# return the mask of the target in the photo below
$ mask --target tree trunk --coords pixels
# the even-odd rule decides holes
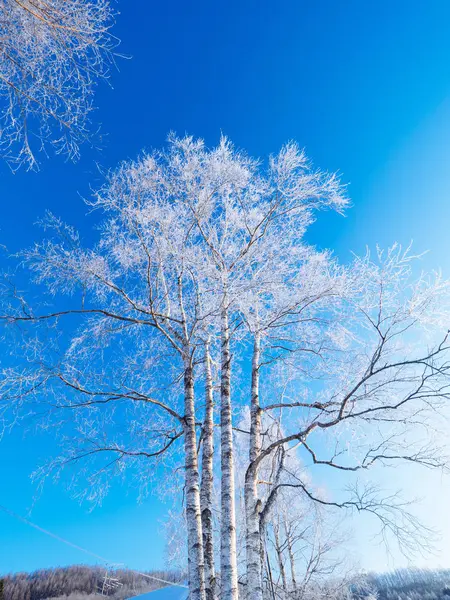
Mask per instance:
[[[275,546],[277,557],[278,564],[284,592],[287,593],[287,582],[283,556],[279,536],[279,529],[278,524],[273,527]]]
[[[292,546],[292,542],[286,527],[285,529],[287,538],[287,548],[289,557],[291,574],[292,586],[296,597],[298,588],[296,580],[295,569],[295,560]]]
[[[190,600],[205,600],[204,558],[200,502],[200,485],[198,463],[194,400],[194,385],[192,364],[190,358],[185,361],[184,380],[185,408],[184,431],[185,455],[186,516],[188,537],[188,569]]]
[[[252,361],[251,399],[251,412],[250,435],[250,451],[249,453],[250,463],[253,463],[259,455],[261,450],[261,414],[259,394],[259,367],[261,347],[261,343],[260,332],[255,333]]]
[[[257,485],[258,469],[254,466],[254,462],[259,456],[261,449],[261,413],[259,399],[259,372],[260,350],[260,335],[256,332],[254,340],[252,367],[250,441],[249,457],[250,465],[246,473],[244,494],[245,498],[246,528],[247,586],[247,600],[262,600],[263,596],[262,581],[262,563],[263,559],[261,534],[260,529],[260,519],[261,503],[258,497]]]
[[[238,600],[238,595],[236,536],[235,496],[234,475],[233,441],[230,386],[231,366],[230,343],[230,335],[228,317],[228,309],[225,298],[222,314],[222,341],[221,364],[221,469],[222,473],[221,484],[221,507],[222,511],[221,530],[221,578],[222,600]]]
[[[205,352],[205,413],[203,431],[202,454],[202,473],[200,499],[201,505],[201,513],[205,567],[205,584],[206,600],[214,600],[216,596],[213,533],[212,504],[213,496],[213,473],[214,433],[213,412],[214,408],[213,401],[213,387],[211,369],[211,362],[209,346],[206,343]]]

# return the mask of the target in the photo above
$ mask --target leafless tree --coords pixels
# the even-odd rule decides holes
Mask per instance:
[[[12,356],[3,369],[0,389],[4,420],[10,407],[19,412],[45,410],[48,426],[61,423],[60,431],[69,433],[68,420],[75,426],[75,435],[66,435],[60,466],[85,463],[91,490],[108,488],[111,467],[121,474],[124,466],[144,457],[146,465],[184,461],[184,485],[190,588],[193,600],[214,598],[214,548],[212,532],[214,428],[212,358],[218,364],[220,408],[220,552],[221,596],[227,600],[238,599],[237,536],[233,409],[239,408],[242,397],[249,410],[245,472],[246,583],[249,600],[263,599],[264,534],[280,494],[293,490],[316,505],[371,513],[378,518],[385,533],[393,533],[408,551],[414,546],[421,529],[398,496],[383,497],[376,489],[355,484],[345,499],[332,499],[317,491],[307,473],[309,467],[331,468],[347,475],[381,464],[404,460],[434,468],[446,466],[439,447],[429,441],[433,419],[449,398],[448,285],[438,274],[414,278],[413,257],[396,246],[374,258],[368,254],[342,267],[326,252],[320,252],[304,243],[304,234],[318,209],[343,210],[348,202],[336,176],[314,170],[296,144],[287,144],[266,168],[237,150],[224,138],[210,151],[200,139],[170,137],[168,150],[144,155],[112,171],[90,205],[105,214],[97,246],[85,249],[78,234],[50,215],[43,224],[56,233],[23,253],[19,260],[34,273],[36,289],[49,305],[34,306],[7,278],[4,286],[2,320],[18,338],[10,346],[22,354],[15,365]],[[292,468],[299,455],[308,469]],[[96,470],[83,458],[102,462]],[[151,485],[149,470],[139,473]]]
[[[52,146],[59,152],[73,158],[78,156],[80,144],[90,137],[90,115],[92,111],[92,100],[97,80],[107,78],[116,41],[109,33],[113,20],[113,13],[109,0],[1,0],[0,7],[0,95],[2,100],[1,113],[0,153],[15,169],[22,164],[32,167],[37,167],[36,152]]]
[[[280,390],[280,400],[270,399],[256,409],[260,416],[256,424],[260,431],[261,415],[265,414],[284,424],[276,440],[267,440],[250,461],[246,477],[254,489],[264,463],[282,450],[279,467],[270,481],[270,492],[265,499],[257,492],[256,508],[250,514],[256,524],[248,526],[256,558],[260,545],[257,522],[273,504],[278,493],[284,489],[300,490],[311,500],[322,505],[372,513],[379,519],[383,535],[394,534],[405,552],[412,552],[426,543],[421,526],[408,510],[409,502],[402,501],[397,493],[385,498],[374,486],[362,487],[356,482],[349,491],[348,499],[333,501],[313,491],[307,478],[292,471],[283,456],[299,451],[307,464],[335,469],[347,474],[365,470],[378,463],[391,464],[402,460],[434,468],[446,468],[446,458],[438,444],[431,439],[436,413],[446,405],[449,395],[448,284],[437,275],[413,279],[413,257],[395,246],[386,253],[379,251],[374,261],[369,255],[355,261],[350,267],[345,284],[337,295],[339,320],[330,319],[324,332],[329,341],[319,337],[320,348],[317,352],[319,370],[306,371],[304,358],[294,345],[285,345],[289,373]],[[285,329],[284,338],[293,340],[290,323]],[[317,304],[316,321],[322,320],[321,309]],[[305,382],[308,392],[299,397],[299,389],[305,389]],[[262,574],[261,560],[254,573]],[[296,373],[295,382],[288,381],[292,373]],[[269,386],[272,397],[275,390]]]

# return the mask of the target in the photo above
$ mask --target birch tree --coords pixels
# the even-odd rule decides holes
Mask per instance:
[[[237,598],[237,576],[234,471],[232,428],[232,401],[230,385],[231,369],[231,336],[242,317],[239,301],[247,296],[256,287],[261,285],[259,279],[268,273],[263,266],[271,263],[270,256],[278,256],[277,267],[281,267],[283,259],[290,252],[290,263],[305,250],[298,242],[312,219],[312,209],[329,207],[342,211],[348,202],[335,175],[313,170],[304,153],[293,143],[286,145],[276,157],[272,157],[266,170],[262,169],[258,162],[235,150],[229,141],[223,137],[219,146],[209,154],[199,147],[184,153],[184,160],[197,177],[187,199],[210,264],[208,277],[220,308],[221,338],[221,495],[222,501],[221,570],[222,592],[226,598]],[[288,228],[294,238],[289,235],[287,244],[283,243],[283,228]],[[230,328],[231,319],[235,325]]]
[[[92,397],[102,396],[102,402],[121,400],[142,401],[163,411],[181,424],[186,454],[186,502],[192,594],[202,597],[204,588],[203,563],[203,541],[194,395],[194,371],[198,361],[208,362],[204,335],[212,328],[211,344],[219,343],[221,348],[220,422],[221,432],[221,574],[222,596],[237,598],[236,534],[231,379],[231,345],[241,317],[238,299],[254,287],[266,250],[276,255],[281,228],[292,222],[298,239],[311,219],[311,209],[317,206],[345,207],[346,201],[335,176],[312,170],[303,152],[294,144],[289,144],[263,169],[258,162],[235,150],[225,138],[211,151],[199,140],[170,136],[168,152],[155,152],[124,164],[112,173],[91,204],[106,214],[99,244],[94,249],[84,249],[77,234],[52,217],[49,223],[59,231],[62,241],[47,241],[24,253],[23,258],[35,274],[37,284],[46,286],[52,295],[80,292],[81,304],[40,314],[34,313],[16,293],[18,312],[7,311],[7,321],[15,323],[37,323],[59,320],[70,315],[88,319],[64,354],[63,362],[82,354],[91,371],[95,362],[87,358],[105,346],[105,339],[121,339],[120,351],[126,353],[122,379],[113,390],[91,389],[91,374],[82,385],[61,373],[61,365],[47,370],[73,392]],[[168,347],[166,359],[176,361],[174,380],[183,377],[183,412],[177,411],[167,399],[156,399],[144,390],[156,388],[140,365],[159,364],[148,356],[156,343],[160,357]],[[140,386],[123,386],[129,365]],[[204,471],[204,522],[206,527],[208,475]],[[181,432],[172,428],[166,444],[172,447]],[[210,463],[211,444],[207,442],[203,447],[205,467]],[[140,454],[122,447],[116,451],[120,457]],[[108,380],[101,369],[96,374],[96,383]],[[204,431],[210,430],[210,412],[208,407]],[[29,390],[41,390],[41,384],[32,383]],[[210,403],[208,382],[206,386],[207,407]],[[101,444],[102,452],[116,450]],[[151,456],[160,450],[141,453]],[[288,246],[295,254],[295,243]]]
[[[338,514],[327,514],[323,508],[303,497],[299,497],[295,490],[289,489],[278,497],[276,507],[268,520],[267,539],[274,558],[274,571],[278,576],[276,583],[277,591],[285,597],[304,598],[315,593],[319,587],[330,583],[334,579],[341,584],[357,571],[344,554],[346,550],[346,533],[338,524]]]
[[[326,368],[308,372],[304,357],[293,344],[297,334],[291,323],[281,323],[276,335],[283,339],[283,352],[275,357],[283,362],[282,353],[289,358],[289,377],[280,389],[280,400],[258,405],[259,420],[253,417],[253,437],[258,439],[262,414],[274,416],[288,412],[277,439],[258,444],[259,451],[251,456],[246,479],[255,490],[256,473],[283,448],[282,457],[298,450],[310,464],[335,469],[348,474],[366,470],[378,463],[389,464],[402,460],[434,468],[445,468],[446,460],[441,448],[431,440],[432,427],[436,425],[434,414],[445,406],[449,394],[448,283],[435,274],[414,279],[412,265],[415,259],[395,245],[387,252],[378,251],[374,261],[369,255],[355,259],[337,296],[339,320],[331,319],[329,304],[323,316],[319,305],[307,304],[314,311],[310,318],[317,322],[326,317],[326,329],[315,354]],[[253,598],[261,598],[261,560],[257,560],[261,542],[257,524],[272,507],[281,489],[297,489],[319,505],[368,512],[380,520],[382,535],[394,534],[405,552],[413,552],[427,542],[420,537],[424,532],[397,494],[385,498],[374,486],[362,487],[356,483],[348,498],[341,501],[327,499],[311,490],[308,480],[291,470],[283,457],[270,483],[270,492],[265,499],[257,492],[247,527],[250,550],[248,585]],[[252,399],[255,395],[254,374],[252,380]],[[273,396],[274,388],[269,386],[267,392]],[[306,388],[306,392],[300,396],[298,390]],[[289,380],[296,371],[295,383]],[[264,359],[259,358],[258,365],[264,364]]]
[[[290,357],[296,355],[296,367],[300,367],[304,377],[308,373],[313,376],[315,358],[323,356],[326,350],[331,351],[332,343],[323,328],[332,321],[335,300],[345,289],[346,277],[326,254],[315,253],[310,247],[296,245],[295,252],[287,243],[286,253],[278,265],[278,255],[263,264],[267,276],[258,278],[259,286],[247,297],[247,305],[241,304],[253,343],[250,401],[249,459],[245,482],[247,529],[247,577],[249,589],[261,591],[263,565],[261,547],[261,538],[265,520],[275,496],[262,497],[258,490],[260,477],[260,457],[263,446],[262,422],[263,412],[260,400],[260,380],[262,369],[275,365],[281,360],[290,361]],[[281,474],[283,466],[280,462],[277,473],[269,477],[272,482]],[[320,377],[320,372],[316,369],[315,377]],[[269,394],[274,390],[269,384]],[[265,442],[269,439],[266,431]],[[280,460],[285,460],[281,454]]]
[[[448,400],[448,283],[435,274],[414,279],[413,258],[395,246],[386,253],[356,258],[344,268],[327,252],[319,252],[305,243],[304,235],[319,209],[344,210],[348,202],[337,176],[313,169],[302,150],[290,142],[265,165],[236,150],[225,137],[211,150],[200,140],[170,136],[167,150],[152,152],[118,166],[88,205],[104,214],[97,245],[86,248],[77,233],[50,215],[43,224],[57,234],[21,254],[20,261],[31,270],[38,292],[48,291],[42,307],[35,307],[7,280],[2,321],[27,329],[20,364],[3,368],[2,403],[26,409],[38,401],[47,405],[50,422],[68,412],[75,414],[79,444],[59,462],[63,465],[104,456],[105,464],[91,475],[91,481],[130,461],[179,459],[178,441],[183,443],[190,593],[194,600],[212,599],[216,593],[211,511],[213,504],[214,405],[211,356],[220,356],[220,562],[221,598],[238,599],[235,466],[232,411],[239,408],[246,388],[250,419],[245,483],[246,525],[246,581],[248,600],[262,600],[263,533],[282,491],[293,490],[319,506],[370,512],[406,546],[416,524],[401,502],[355,484],[349,497],[334,500],[318,493],[308,477],[292,468],[293,455],[300,453],[306,463],[352,474],[377,464],[405,460],[436,468],[444,464],[438,448],[427,441],[433,415]],[[422,440],[410,429],[422,427]],[[274,425],[263,429],[264,418]]]
[[[94,447],[84,452],[77,451],[70,459],[77,459],[99,453],[110,453],[115,457],[140,456],[154,457],[164,452],[182,436],[185,449],[185,487],[189,553],[189,575],[192,598],[204,599],[204,568],[200,497],[200,482],[197,445],[197,424],[194,401],[194,372],[198,341],[196,330],[206,315],[201,310],[208,297],[203,293],[202,306],[198,300],[200,291],[189,255],[199,261],[199,253],[189,236],[189,225],[182,221],[183,205],[172,206],[172,191],[168,190],[155,161],[149,159],[139,164],[125,165],[113,174],[94,201],[95,207],[104,209],[106,216],[100,241],[96,249],[83,249],[77,233],[51,217],[44,225],[55,227],[60,239],[46,241],[23,254],[39,284],[43,285],[63,303],[60,294],[81,292],[81,304],[36,315],[20,300],[18,311],[7,319],[16,323],[60,320],[71,315],[84,318],[60,361],[56,362],[48,351],[44,362],[41,346],[33,391],[46,389],[55,395],[57,406],[63,406],[64,391],[54,386],[62,384],[76,396],[69,401],[69,407],[76,408],[98,406],[125,401],[153,407],[165,414],[157,440],[166,439],[162,447],[149,451],[136,451],[116,445],[108,446],[95,442]],[[181,410],[173,398],[159,399],[164,382],[172,378],[180,383],[183,398]],[[158,195],[166,190],[166,202]],[[102,417],[101,430],[107,430]],[[158,431],[158,420],[151,428]],[[169,418],[178,426],[166,423]],[[114,370],[114,362],[122,365]],[[83,439],[92,439],[89,433]]]
[[[277,454],[273,454],[270,459],[263,462],[259,470],[257,483],[259,511],[259,539],[260,549],[258,556],[261,566],[261,585],[264,597],[293,598],[322,597],[318,590],[322,587],[333,597],[332,589],[344,590],[350,576],[354,577],[356,571],[348,560],[344,560],[347,539],[343,528],[342,515],[337,514],[337,510],[325,509],[294,488],[285,487],[275,496],[269,495],[275,482],[287,481],[286,474],[288,470],[304,480],[319,497],[320,492],[309,473],[308,465],[303,464],[297,453],[286,453],[281,448]],[[245,556],[249,538],[246,532],[247,502],[244,492],[250,441],[250,426],[251,420],[250,407],[246,407],[236,428],[236,450],[238,458],[238,485],[242,491],[239,504],[239,526],[242,532],[240,538],[241,554]],[[280,436],[280,421],[262,413],[261,449]],[[247,566],[243,560],[243,582],[247,581],[245,574]],[[269,496],[272,501],[267,504]]]
[[[205,413],[202,431],[202,467],[201,490],[200,498],[201,502],[202,528],[205,563],[205,580],[206,600],[214,600],[216,596],[216,581],[214,547],[213,508],[214,480],[214,395],[210,345],[207,339],[205,346]]]
[[[36,152],[52,147],[58,152],[73,158],[78,157],[80,144],[90,137],[90,118],[94,91],[97,80],[107,78],[112,55],[116,42],[109,32],[113,19],[113,12],[109,0],[2,0],[0,7],[0,73],[1,121],[0,154],[15,168],[23,164],[29,167],[37,167]]]

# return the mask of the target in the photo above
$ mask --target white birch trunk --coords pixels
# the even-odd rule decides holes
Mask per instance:
[[[259,455],[261,450],[261,414],[259,392],[259,368],[261,348],[261,340],[260,333],[256,332],[254,338],[254,343],[252,359],[251,401],[250,445],[250,451],[249,453],[250,463],[253,463]]]
[[[285,569],[283,555],[280,542],[279,533],[279,529],[277,525],[273,529],[274,534],[275,548],[276,551],[278,564],[284,592],[287,593],[287,582]]]
[[[194,398],[194,388],[193,371],[191,362],[188,358],[185,362],[184,374],[185,412],[184,427],[185,457],[186,516],[188,539],[188,569],[190,600],[205,600],[204,559],[200,502],[200,482],[199,475],[195,417]]]
[[[295,561],[294,554],[291,541],[288,534],[287,535],[287,547],[289,558],[290,563],[291,577],[293,590],[296,594],[298,589],[298,588],[296,580],[295,567]]]
[[[231,369],[230,336],[227,305],[225,297],[224,307],[222,313],[222,340],[221,363],[221,484],[221,592],[222,600],[238,600],[237,554],[236,549],[236,526],[234,468],[231,400],[230,383]]]
[[[252,363],[251,408],[250,415],[251,419],[250,428],[250,444],[249,455],[250,465],[246,474],[244,495],[245,499],[246,527],[247,587],[247,600],[262,600],[263,596],[262,581],[262,562],[263,558],[260,525],[260,516],[261,502],[259,501],[257,488],[258,470],[254,465],[254,461],[258,458],[261,450],[261,414],[259,396],[259,375],[260,349],[260,333],[255,333]]]
[[[211,362],[209,346],[206,343],[205,352],[205,413],[203,431],[202,454],[202,473],[200,499],[201,505],[201,513],[205,567],[205,584],[206,600],[215,600],[216,592],[214,555],[213,530],[212,505],[213,499],[213,472],[214,432],[213,414],[214,410],[213,399],[213,387],[211,369]]]

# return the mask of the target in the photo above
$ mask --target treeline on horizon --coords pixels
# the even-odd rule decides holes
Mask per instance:
[[[2,595],[2,587],[0,583],[0,600],[89,600],[102,597],[100,593],[107,570],[103,567],[80,565],[37,570],[31,573],[19,573],[4,575],[0,575],[0,580],[3,584],[3,599]],[[115,590],[108,590],[107,595],[115,600],[121,600],[164,587],[163,583],[149,579],[133,571],[126,569],[108,570],[108,576],[115,578],[122,584]],[[147,575],[176,583],[183,579],[183,575],[173,570],[161,570],[159,571],[145,571]]]
[[[102,597],[100,593],[106,570],[102,568],[83,565],[38,570],[31,573],[19,573],[0,576],[0,600],[92,600]],[[379,574],[371,573],[366,576],[366,585],[358,586],[358,591],[352,589],[351,585],[346,595],[346,600],[360,600],[376,598],[380,600],[450,600],[450,569],[414,569],[410,568]],[[111,590],[106,594],[114,600],[122,600],[164,587],[163,583],[148,579],[137,573],[126,569],[118,569],[107,572],[109,576],[118,579],[122,585],[115,591]],[[164,571],[147,571],[146,574],[177,583],[183,579],[183,574],[172,570]],[[317,600],[308,593],[308,598],[299,598],[294,600]],[[2,584],[3,582],[3,599],[1,596]]]
[[[408,569],[401,569],[390,572],[378,574],[368,574],[367,579],[368,588],[375,590],[377,600],[450,600],[450,569],[423,569],[412,568]]]

